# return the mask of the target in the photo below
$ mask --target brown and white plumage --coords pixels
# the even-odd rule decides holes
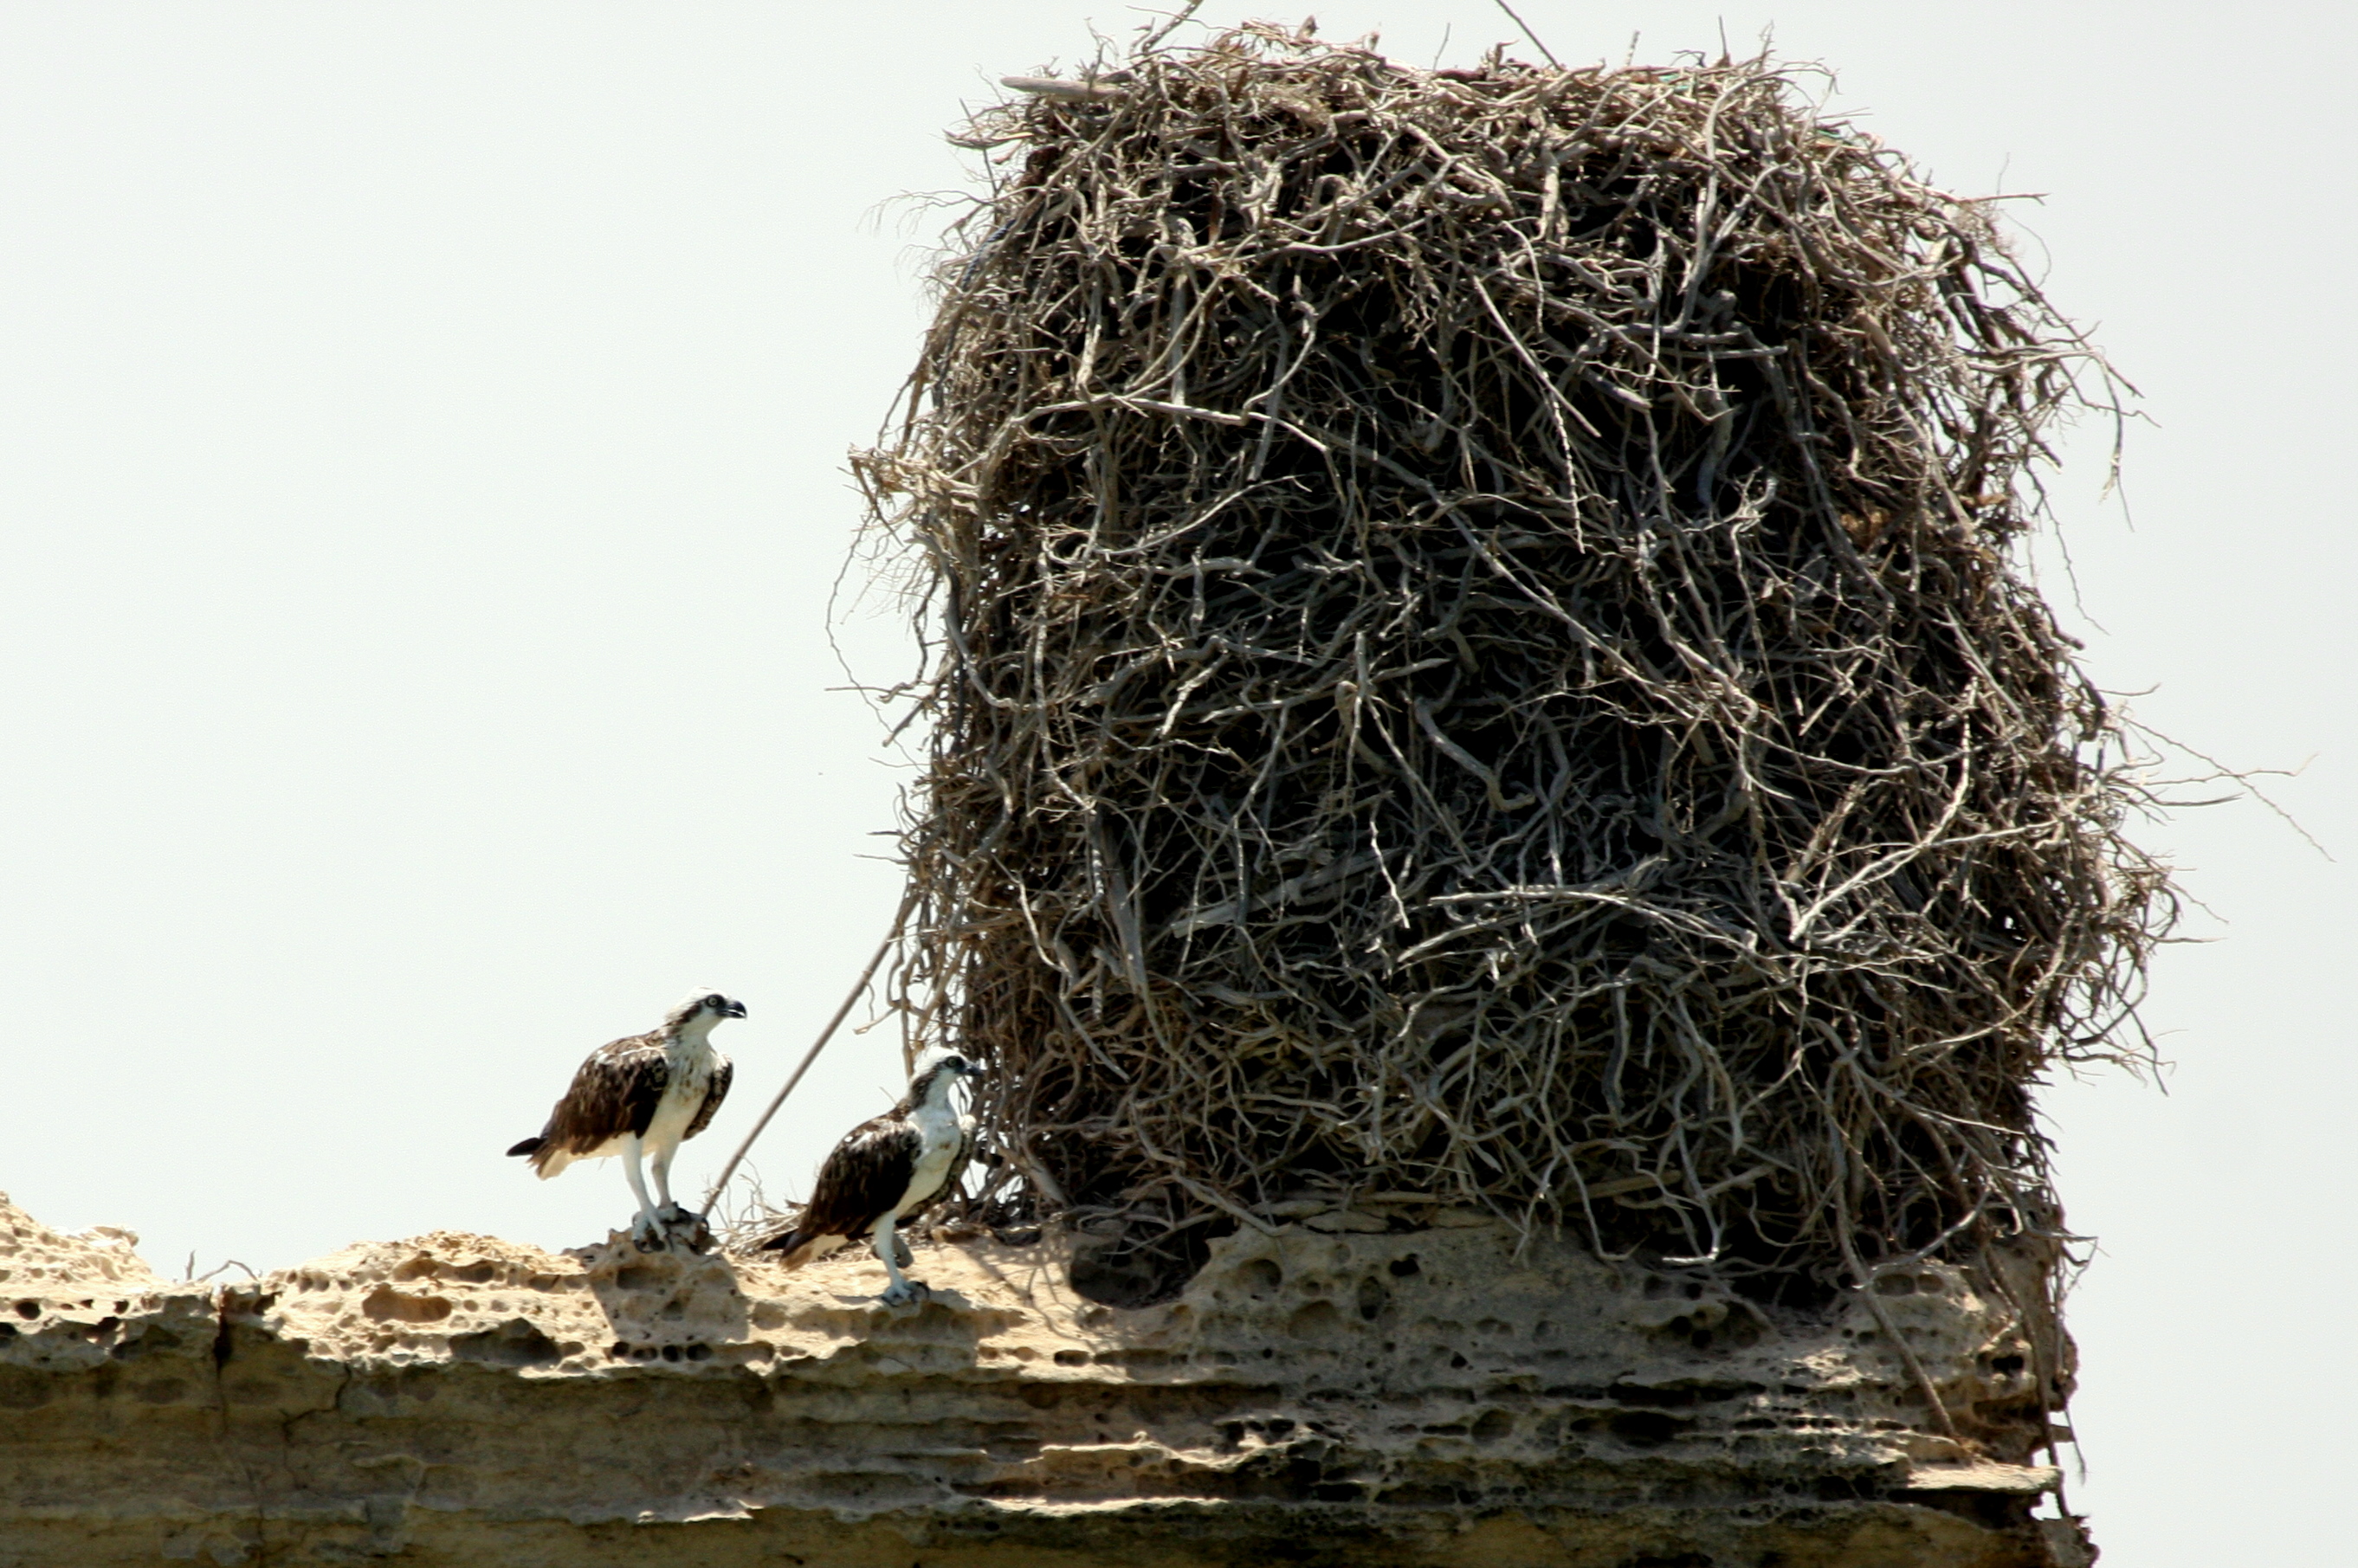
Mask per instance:
[[[851,1241],[869,1238],[889,1277],[886,1303],[897,1305],[914,1299],[925,1289],[901,1274],[896,1227],[955,1193],[972,1151],[973,1123],[957,1110],[950,1093],[957,1080],[975,1071],[961,1056],[950,1055],[935,1062],[914,1077],[908,1095],[890,1110],[851,1130],[824,1162],[808,1201],[792,1228],[763,1244],[763,1249],[784,1252],[790,1266],[831,1251]]]
[[[720,1021],[746,1016],[744,1005],[715,991],[698,990],[676,1006],[657,1031],[610,1042],[584,1061],[538,1136],[520,1141],[506,1152],[528,1157],[541,1179],[555,1177],[575,1161],[622,1154],[627,1177],[640,1206],[633,1233],[644,1248],[662,1245],[669,1225],[689,1217],[672,1199],[668,1184],[670,1167],[681,1143],[707,1128],[730,1088],[734,1067],[708,1043],[711,1031]],[[643,1151],[653,1168],[657,1197],[651,1203],[640,1162]]]

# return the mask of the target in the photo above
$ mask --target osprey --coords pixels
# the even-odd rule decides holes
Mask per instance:
[[[961,1056],[940,1057],[913,1078],[907,1096],[891,1110],[861,1124],[846,1136],[822,1163],[813,1193],[793,1228],[763,1243],[762,1249],[784,1252],[789,1266],[830,1252],[853,1240],[870,1237],[891,1282],[882,1301],[896,1307],[919,1298],[926,1287],[904,1279],[896,1255],[904,1250],[895,1233],[896,1226],[955,1191],[971,1150],[974,1122],[952,1103],[951,1091],[957,1079],[976,1072]]]
[[[643,1251],[667,1246],[668,1227],[692,1217],[672,1200],[668,1185],[669,1169],[681,1143],[708,1127],[730,1089],[734,1067],[709,1044],[710,1031],[724,1019],[746,1017],[745,1006],[716,991],[697,991],[671,1009],[661,1029],[606,1044],[584,1061],[539,1135],[521,1141],[506,1151],[510,1156],[529,1156],[540,1179],[553,1178],[577,1160],[620,1155],[640,1210],[632,1233]],[[650,1155],[658,1202],[651,1205],[641,1165],[642,1151]]]

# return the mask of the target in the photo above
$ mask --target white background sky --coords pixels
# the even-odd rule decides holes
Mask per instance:
[[[858,516],[842,455],[874,432],[917,346],[925,213],[880,205],[965,181],[939,131],[998,77],[1088,53],[1087,24],[1126,35],[1139,13],[1097,0],[904,0],[892,7],[702,3],[119,4],[0,4],[0,1003],[10,1111],[0,1186],[55,1226],[129,1225],[157,1264],[282,1266],[352,1241],[453,1227],[566,1246],[626,1219],[627,1191],[610,1165],[541,1185],[499,1151],[531,1131],[580,1055],[708,983],[751,1004],[719,1037],[741,1067],[738,1098],[680,1167],[698,1193],[880,938],[898,896],[883,838],[901,777],[827,644],[828,597]],[[2288,4],[1527,4],[1522,13],[1568,62],[1748,45],[1773,25],[1779,52],[1838,68],[1835,103],[1963,192],[2045,192],[2017,211],[2061,307],[2087,322],[2147,398],[2127,457],[2132,520],[2100,498],[2102,432],[2075,441],[2061,499],[2078,585],[2046,573],[2099,678],[2149,724],[2242,767],[2308,767],[2272,789],[2340,862],[2244,803],[2149,827],[2207,906],[2158,966],[2148,1017],[2174,1064],[2166,1093],[2115,1076],[2049,1094],[2072,1219],[2103,1247],[2075,1301],[2088,1476],[2073,1489],[2113,1562],[2147,1568],[2340,1563],[2358,1356],[2340,1310],[2353,1290],[2352,771],[2350,514],[2354,27],[2347,8]],[[882,1031],[840,1041],[755,1157],[773,1184],[798,1192],[827,1143],[893,1092],[897,1051]],[[1374,0],[1314,7],[1330,38],[1376,29],[1401,59],[1465,62],[1512,26],[1476,0]],[[905,674],[904,637],[889,607],[836,628],[863,677]]]

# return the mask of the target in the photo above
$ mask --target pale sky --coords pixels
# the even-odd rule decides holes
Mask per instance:
[[[845,6],[579,0],[70,4],[0,4],[0,995],[20,1129],[0,1153],[0,1188],[53,1226],[127,1225],[158,1269],[283,1266],[360,1239],[454,1227],[568,1246],[628,1219],[628,1190],[611,1164],[540,1184],[500,1151],[537,1126],[579,1056],[706,985],[750,1004],[716,1039],[740,1064],[737,1098],[679,1167],[693,1198],[835,1005],[892,916],[895,761],[829,643],[829,600],[859,515],[843,454],[873,434],[916,350],[931,209],[894,199],[969,183],[939,132],[999,77],[1074,59],[1141,13],[1089,0]],[[2086,1473],[2071,1492],[2113,1562],[2151,1568],[2340,1563],[2358,1351],[2337,1310],[2352,1292],[2353,1037],[2343,996],[2358,841],[2346,600],[2357,562],[2339,440],[2353,420],[2354,26],[2346,8],[2296,5],[1518,4],[1567,62],[1747,47],[1773,26],[1779,52],[1836,68],[1834,103],[1963,193],[2043,192],[2014,211],[2052,291],[2146,394],[2121,504],[2100,497],[2105,432],[2083,431],[2058,488],[2072,574],[2050,547],[2043,577],[2099,680],[2153,727],[2239,768],[2306,768],[2266,787],[2339,861],[2248,802],[2190,811],[2147,828],[2204,904],[2157,966],[2147,1017],[2173,1063],[2166,1094],[2115,1075],[2049,1094],[2071,1220],[2102,1246],[2073,1302]],[[834,1137],[897,1092],[891,1026],[839,1040],[754,1157],[772,1186],[797,1193]],[[1378,29],[1401,59],[1465,61],[1514,28],[1476,0],[1316,5],[1327,38]],[[836,615],[833,637],[861,680],[909,674],[907,638],[890,600]],[[1214,0],[1213,21],[1271,11]]]

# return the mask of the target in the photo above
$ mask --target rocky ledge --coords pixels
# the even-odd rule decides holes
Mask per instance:
[[[719,1255],[639,1254],[621,1238],[565,1255],[459,1232],[353,1248],[228,1290],[157,1279],[117,1230],[59,1236],[0,1200],[0,1565],[406,1562],[421,1564],[1075,1568],[1250,1563],[1742,1568],[2058,1568],[2089,1561],[2075,1523],[2032,1517],[2056,1472],[2032,1461],[2042,1429],[2033,1342],[2019,1314],[1953,1271],[1928,1266],[1887,1274],[1866,1294],[1812,1312],[1764,1307],[1546,1240],[1518,1251],[1509,1230],[1471,1215],[1333,1212],[1224,1239],[1178,1300],[1125,1310],[1076,1293],[1068,1240],[921,1239],[914,1267],[931,1299],[897,1312],[879,1304],[880,1266],[841,1254],[797,1271]]]

